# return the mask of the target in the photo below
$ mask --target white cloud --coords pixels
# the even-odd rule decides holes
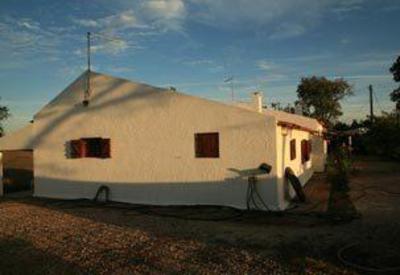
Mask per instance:
[[[39,31],[40,29],[40,24],[37,22],[27,19],[24,19],[16,21],[17,25],[24,28],[31,30]]]
[[[74,18],[73,21],[79,25],[83,26],[84,27],[99,27],[99,25],[98,21],[91,19],[80,19]]]
[[[327,14],[327,12],[335,10],[342,13],[354,11],[361,8],[363,4],[364,0],[331,0],[327,1],[315,0],[301,0],[296,1],[290,0],[254,0],[250,1],[246,0],[190,0],[193,6],[191,10],[190,18],[200,23],[212,26],[218,28],[249,31],[264,28],[264,32],[272,39],[281,39],[293,37],[301,35],[319,23],[323,15]]]
[[[215,65],[215,62],[213,60],[207,59],[196,59],[198,60],[193,60],[183,61],[183,64],[192,66],[207,65]]]
[[[298,24],[290,24],[284,23],[280,25],[269,35],[269,38],[274,40],[290,38],[300,36],[306,32],[306,27]]]
[[[135,14],[133,10],[128,10],[118,13],[97,19],[93,19],[72,18],[75,23],[84,27],[93,28],[97,28],[103,30],[114,31],[127,29],[134,28],[141,28],[145,27],[138,19]]]
[[[256,63],[257,67],[262,70],[269,70],[273,68],[274,66],[275,65],[271,62],[266,60],[258,60]]]
[[[159,27],[167,31],[178,31],[182,30],[182,25],[186,16],[186,8],[183,0],[150,0],[144,2],[142,6],[142,10],[147,18],[151,20]]]
[[[13,69],[18,69],[33,63],[43,63],[53,61],[61,52],[60,46],[63,38],[71,38],[67,33],[58,31],[57,29],[52,29],[48,26],[41,26],[37,21],[27,18],[21,18],[9,16],[3,16],[0,20],[0,58],[2,62],[1,70]],[[45,58],[40,58],[40,54],[46,54]]]

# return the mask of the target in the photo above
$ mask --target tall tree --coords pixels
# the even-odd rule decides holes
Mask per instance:
[[[393,77],[394,81],[399,82],[400,82],[400,55],[390,69],[390,71],[393,75]],[[392,92],[390,95],[391,96],[391,100],[396,103],[396,107],[399,111],[400,109],[400,85],[398,88],[393,91]]]
[[[314,76],[306,78],[302,78],[297,90],[297,94],[299,102],[302,106],[304,114],[317,119],[329,126],[336,121],[338,117],[342,115],[341,106],[340,101],[345,97],[353,94],[352,86],[346,81],[342,79],[330,80],[324,77],[319,77]]]
[[[0,105],[0,137],[3,136],[4,132],[4,130],[2,122],[7,119],[10,115],[9,110],[7,106],[4,106]]]

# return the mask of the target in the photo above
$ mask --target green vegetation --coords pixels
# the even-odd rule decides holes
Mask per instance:
[[[4,132],[4,128],[3,127],[2,122],[7,119],[10,115],[9,110],[7,106],[4,106],[0,105],[0,137],[3,136]]]
[[[393,74],[393,78],[395,82],[400,82],[400,56],[399,56],[390,69],[390,72]],[[391,100],[396,103],[396,106],[397,110],[400,110],[400,86],[392,92],[390,96],[391,96]]]
[[[350,124],[346,124],[340,122],[334,125],[333,129],[336,135],[333,135],[332,139],[334,144],[339,147],[341,143],[346,143],[348,135],[352,136],[353,146],[354,152],[358,154],[363,154],[383,157],[389,159],[400,160],[400,87],[391,93],[391,100],[396,103],[396,108],[390,112],[385,112],[378,116],[374,116],[373,121],[369,116],[364,120],[354,121]],[[400,55],[390,69],[396,82],[400,82]],[[349,134],[349,130],[354,132]],[[364,131],[355,131],[362,129]]]
[[[302,78],[297,90],[297,95],[299,100],[297,103],[302,105],[304,115],[306,115],[317,119],[321,121],[327,126],[331,126],[342,114],[340,101],[344,98],[353,94],[352,87],[348,82],[342,79],[330,80],[324,77],[319,77],[313,76],[308,78]]]
[[[346,147],[337,147],[330,155],[328,161],[328,176],[333,188],[339,191],[348,191],[349,176],[352,170],[352,161],[350,157],[350,153]]]

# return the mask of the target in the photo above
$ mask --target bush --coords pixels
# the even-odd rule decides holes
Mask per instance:
[[[347,147],[340,147],[342,146],[336,148],[331,154],[328,160],[328,174],[329,180],[333,186],[337,190],[344,191],[348,191],[349,176],[352,169],[352,162],[350,158],[350,153]]]
[[[377,117],[374,122],[370,127],[370,129],[367,134],[365,134],[364,138],[366,149],[368,154],[381,156],[397,160],[400,160],[400,126],[398,122],[395,114],[384,114],[383,116]]]

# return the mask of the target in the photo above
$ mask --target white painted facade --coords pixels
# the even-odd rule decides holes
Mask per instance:
[[[291,167],[304,183],[310,178],[314,170],[314,162],[324,162],[324,156],[319,156],[302,165],[300,154],[300,140],[314,138],[323,140],[307,131],[291,129],[283,130],[278,124],[280,118],[276,115],[266,114],[259,105],[252,109],[245,109],[187,95],[167,89],[163,89],[91,72],[91,93],[89,106],[84,107],[82,103],[86,82],[86,73],[80,77],[51,102],[35,115],[30,134],[24,142],[24,148],[34,150],[34,196],[69,199],[84,198],[93,198],[99,186],[104,185],[110,187],[110,200],[125,202],[162,205],[222,205],[246,209],[247,178],[236,172],[257,168],[262,162],[272,166],[271,174],[258,177],[258,191],[270,210],[284,210],[290,202],[283,172],[286,166]],[[68,141],[88,137],[111,138],[111,158],[106,159],[86,158],[68,159]],[[220,158],[195,158],[194,134],[218,131]],[[297,138],[297,159],[293,161],[287,160],[290,138]],[[0,151],[12,146],[11,134],[7,140],[0,139]],[[308,119],[316,124],[311,126],[314,131],[322,133],[323,128],[314,120]]]

